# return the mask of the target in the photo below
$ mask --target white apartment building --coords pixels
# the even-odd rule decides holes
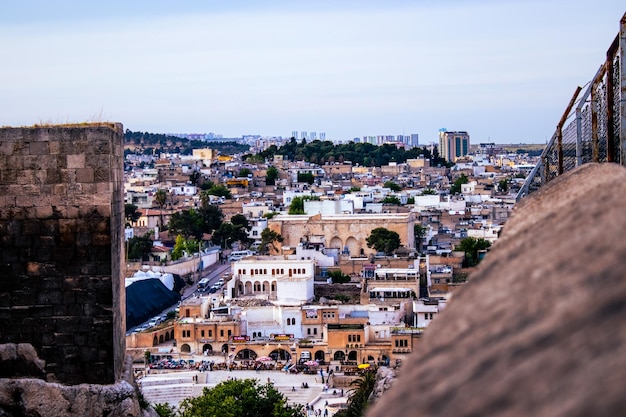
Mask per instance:
[[[233,277],[227,284],[225,300],[237,298],[251,298],[268,300],[277,305],[301,305],[313,299],[314,295],[313,284],[314,280],[315,264],[313,260],[297,259],[285,259],[281,257],[267,257],[253,256],[234,262],[232,266]]]

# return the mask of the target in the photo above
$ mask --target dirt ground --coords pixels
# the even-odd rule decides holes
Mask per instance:
[[[315,300],[318,301],[322,298],[325,298],[331,300],[339,301],[344,304],[360,304],[360,299],[359,295],[361,289],[353,285],[345,284],[326,284],[324,285],[315,285],[314,291],[315,295]]]

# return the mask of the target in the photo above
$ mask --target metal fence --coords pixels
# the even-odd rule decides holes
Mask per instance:
[[[544,150],[537,164],[531,172],[517,195],[517,199],[529,194],[556,177],[585,163],[594,162],[608,162],[619,163],[626,166],[626,69],[625,65],[626,39],[626,13],[620,21],[620,31],[607,51],[606,60],[600,67],[593,79],[583,87],[577,87],[551,139]]]

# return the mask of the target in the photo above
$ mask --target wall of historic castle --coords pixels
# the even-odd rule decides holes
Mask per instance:
[[[0,343],[30,343],[44,362],[43,375],[13,375],[18,376],[35,376],[69,385],[83,383],[110,384],[121,376],[124,361],[125,295],[121,266],[123,251],[123,129],[121,124],[87,124],[77,125],[0,129]]]
[[[355,257],[360,255],[362,249],[365,256],[371,253],[375,253],[375,250],[367,247],[366,240],[373,229],[380,227],[393,231],[399,234],[402,245],[409,248],[415,248],[414,230],[415,218],[415,213],[409,213],[397,214],[388,213],[379,215],[369,214],[354,216],[324,216],[320,215],[310,216],[304,216],[300,215],[292,216],[287,215],[277,216],[268,221],[268,227],[282,235],[284,239],[281,246],[297,246],[303,236],[319,235],[324,236],[326,248],[341,248],[348,247],[351,256]]]

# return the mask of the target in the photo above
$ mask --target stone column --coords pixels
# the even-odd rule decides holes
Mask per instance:
[[[123,128],[121,124],[96,123],[90,124],[0,129],[0,344],[31,344],[44,364],[41,375],[29,375],[27,367],[13,366],[14,376],[38,376],[50,381],[72,385],[83,383],[110,384],[121,376],[125,353],[125,290],[121,267],[123,259]]]

